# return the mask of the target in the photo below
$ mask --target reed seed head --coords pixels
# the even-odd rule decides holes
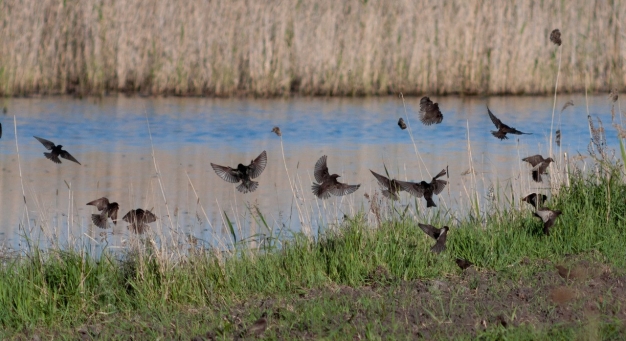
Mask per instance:
[[[618,92],[617,88],[613,88],[610,93],[608,97],[613,103],[617,102],[618,98]]]
[[[550,41],[554,43],[556,45],[561,46],[562,43],[561,38],[561,33],[559,29],[555,29],[551,32],[550,37]]]

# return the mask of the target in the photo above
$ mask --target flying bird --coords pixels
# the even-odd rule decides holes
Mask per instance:
[[[107,218],[110,217],[115,225],[117,222],[117,214],[120,206],[116,202],[110,203],[106,197],[102,197],[102,198],[94,200],[86,204],[95,206],[102,213],[98,214],[92,214],[92,220],[95,225],[103,229],[108,228],[107,222]]]
[[[531,193],[522,199],[522,201],[526,202],[533,206],[533,207],[537,208],[543,203],[547,200],[547,196],[543,194],[533,193]]]
[[[537,217],[541,218],[544,224],[543,230],[545,235],[549,235],[550,233],[550,228],[554,225],[556,218],[562,214],[562,212],[560,211],[555,211],[544,207],[539,209],[533,214]]]
[[[427,203],[427,207],[437,207],[433,200],[433,195],[437,195],[441,193],[445,187],[448,181],[442,180],[437,179],[442,176],[447,174],[446,170],[444,169],[434,177],[430,183],[423,181],[418,183],[414,182],[408,182],[397,180],[396,181],[404,190],[415,196],[419,198],[423,196]]]
[[[427,235],[436,240],[436,244],[432,247],[431,246],[431,251],[435,253],[440,253],[446,249],[446,243],[447,233],[450,227],[446,226],[442,227],[444,228],[439,229],[431,225],[424,224],[418,223],[419,226]]]
[[[148,224],[156,221],[157,217],[149,210],[144,210],[139,208],[134,210],[130,210],[123,218],[123,220],[129,223],[128,229],[132,231],[137,234],[143,234],[149,228]]]
[[[399,118],[398,122],[398,126],[403,130],[407,128],[407,126],[404,121],[402,117],[400,118]]]
[[[459,258],[456,258],[456,264],[463,270],[467,269],[468,268],[474,264],[468,260],[463,259]]]
[[[434,103],[427,97],[423,97],[420,101],[420,120],[424,125],[428,125],[437,124],[441,123],[443,119],[443,116],[439,108],[438,103]]]
[[[267,155],[265,150],[247,166],[242,165],[244,164],[238,164],[237,168],[222,166],[211,163],[211,166],[219,177],[228,182],[233,183],[242,182],[236,189],[242,193],[254,192],[258,187],[258,182],[253,181],[251,180],[261,175],[267,164]]]
[[[393,179],[390,179],[371,170],[370,171],[374,176],[377,180],[379,184],[383,189],[382,194],[386,197],[393,200],[398,200],[399,198],[398,193],[404,189],[399,185],[397,181]]]
[[[50,153],[44,152],[44,155],[50,160],[58,164],[61,164],[61,159],[60,161],[59,156],[63,158],[80,164],[70,153],[62,149],[63,145],[56,145],[52,142],[48,140],[34,136],[37,140],[43,144],[45,148],[51,151]]]
[[[561,37],[561,33],[559,29],[554,29],[551,33],[549,38],[551,42],[558,46],[561,46],[562,42]]]
[[[525,133],[517,130],[503,123],[490,111],[487,106],[489,116],[491,120],[498,130],[496,131],[491,131],[492,135],[502,140],[505,139],[509,139],[506,135],[507,133],[519,135],[526,134],[533,134],[531,133]]]
[[[551,162],[555,161],[551,158],[544,159],[541,155],[534,155],[522,159],[522,161],[525,161],[529,163],[533,166],[532,171],[532,176],[533,180],[537,182],[541,182],[542,180],[541,174],[545,174],[547,168]]]
[[[330,198],[331,194],[337,196],[341,196],[353,193],[360,187],[360,184],[352,185],[345,184],[337,181],[339,175],[335,174],[330,175],[327,166],[327,157],[325,154],[316,162],[314,170],[314,175],[316,182],[313,183],[312,187],[312,191],[319,199],[326,199]]]
[[[271,132],[275,133],[276,135],[280,137],[281,135],[282,137],[282,133],[279,127],[277,126],[275,126],[272,130]]]

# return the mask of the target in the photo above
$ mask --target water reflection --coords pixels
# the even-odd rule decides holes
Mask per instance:
[[[226,243],[233,239],[229,225],[233,225],[236,238],[241,239],[257,233],[270,233],[266,228],[289,230],[305,229],[313,234],[321,224],[369,207],[365,192],[371,197],[379,188],[369,169],[385,175],[385,166],[391,176],[403,180],[427,180],[444,168],[448,168],[450,185],[435,199],[439,209],[449,214],[459,214],[466,208],[471,192],[485,199],[493,189],[511,188],[523,195],[535,189],[549,187],[549,183],[535,184],[530,178],[530,167],[520,161],[523,157],[536,154],[548,155],[552,105],[552,97],[436,98],[445,117],[441,124],[425,127],[418,120],[419,98],[406,98],[407,121],[402,100],[394,97],[357,99],[317,98],[258,100],[253,99],[129,98],[119,96],[100,100],[59,98],[11,99],[7,101],[10,114],[0,117],[5,131],[0,142],[0,158],[2,162],[0,208],[3,218],[0,224],[0,242],[14,248],[25,248],[27,237],[62,244],[80,239],[120,246],[132,237],[121,219],[113,229],[103,230],[92,225],[90,215],[97,210],[85,203],[104,196],[120,204],[120,217],[135,208],[152,209],[159,219],[150,227],[158,240],[180,242],[189,238],[215,246],[218,239]],[[553,124],[556,131],[560,119],[561,148],[553,144],[554,152],[586,153],[589,137],[585,99],[580,96],[561,96]],[[210,163],[229,165],[247,164],[263,150],[267,151],[268,163],[255,193],[241,194],[235,190],[235,185],[222,181],[210,167]],[[328,155],[328,162],[344,183],[361,183],[361,189],[349,196],[319,202],[310,191],[314,164],[321,155]],[[604,122],[609,146],[617,145],[617,134],[611,126],[611,103],[603,96],[589,97],[589,112]],[[32,136],[39,136],[61,144],[81,162],[82,166],[69,162],[58,165],[44,158],[42,145]],[[489,133],[495,129],[487,114],[486,105],[506,124],[534,135],[510,136],[509,140],[500,141]],[[21,179],[13,127],[13,113],[17,124]],[[404,191],[398,205],[415,202]],[[571,98],[575,105],[566,109],[559,118],[559,109]],[[396,123],[401,116],[411,129],[401,130]],[[283,157],[280,138],[270,131],[278,125],[282,132]],[[468,174],[471,165],[476,172]],[[413,132],[413,143],[408,130]]]

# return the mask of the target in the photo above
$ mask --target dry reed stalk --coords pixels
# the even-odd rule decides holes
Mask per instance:
[[[261,96],[279,96],[295,93],[307,95],[383,95],[402,92],[406,95],[463,93],[474,94],[549,94],[552,86],[545,78],[551,67],[535,64],[549,49],[544,39],[554,19],[559,17],[560,27],[569,37],[562,66],[564,91],[581,91],[584,86],[583,71],[590,70],[593,81],[590,88],[606,91],[605,73],[615,74],[618,88],[624,88],[625,39],[620,18],[626,17],[626,7],[619,2],[575,0],[562,4],[559,0],[497,2],[493,0],[454,0],[436,4],[418,0],[398,1],[375,0],[356,2],[350,0],[303,2],[298,1],[192,0],[178,3],[165,0],[129,0],[96,2],[92,0],[5,0],[0,3],[0,47],[0,95],[39,93],[103,94],[109,91],[131,91],[152,94],[175,94],[229,96],[245,93]]]
[[[30,233],[32,229],[30,225],[30,220],[26,198],[24,186],[22,173],[21,166],[21,162],[19,150],[18,138],[16,122],[16,117],[14,114],[14,132],[15,136],[16,150],[18,161],[18,167],[21,185],[23,197],[24,205],[24,210],[26,214],[28,229],[27,242],[30,250]],[[24,232],[26,236],[26,231],[24,231]]]
[[[550,130],[549,151],[549,157],[553,156],[552,144],[554,116],[555,114],[557,98],[558,86],[559,79],[561,68],[562,49],[561,42],[560,33],[558,29],[552,32],[550,39],[558,46],[559,54],[559,59],[556,78],[554,92],[554,97],[552,114]],[[553,37],[554,33],[558,33],[558,37]],[[551,183],[553,178],[551,171],[550,175]]]
[[[200,206],[203,213],[211,230],[213,238],[218,242],[219,247],[223,250],[227,250],[226,246],[222,239],[217,237],[216,231],[215,230],[201,202],[197,192],[190,178],[188,173],[186,171],[186,173],[189,183],[191,186],[197,201]]]
[[[399,95],[402,100],[404,112],[405,113],[407,128],[410,137],[417,157],[419,162],[420,160],[426,171],[428,175],[428,178],[432,178],[431,177],[430,173],[419,152],[415,141],[412,133],[412,129],[410,124],[410,120],[407,112],[403,94],[401,92]],[[421,167],[419,167],[420,175],[421,178],[424,178],[423,175]]]

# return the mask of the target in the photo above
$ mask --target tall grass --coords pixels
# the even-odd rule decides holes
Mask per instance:
[[[550,77],[558,62],[556,52],[548,40],[551,29],[558,27],[563,33],[562,91],[581,91],[584,87],[583,74],[590,74],[590,90],[607,90],[609,86],[623,89],[625,82],[626,39],[621,24],[626,16],[624,1],[508,1],[459,0],[442,2],[420,1],[347,0],[297,1],[194,0],[181,2],[161,0],[96,1],[92,0],[6,0],[0,2],[0,96],[34,93],[55,93],[100,94],[110,91],[138,91],[143,93],[229,96],[247,93],[259,96],[298,94],[342,95],[448,93],[514,94],[551,93]]]

